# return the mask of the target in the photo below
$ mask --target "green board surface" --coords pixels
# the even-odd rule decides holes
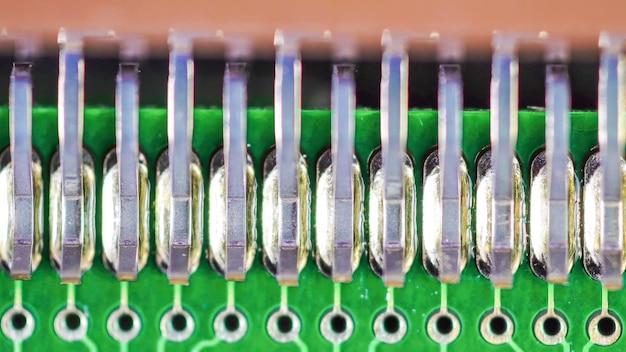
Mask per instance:
[[[189,285],[179,290],[183,307],[192,315],[196,329],[187,341],[176,343],[162,340],[159,326],[161,317],[172,306],[176,290],[157,267],[154,258],[154,234],[151,230],[151,254],[148,264],[135,282],[128,284],[129,304],[142,319],[142,329],[137,338],[123,346],[108,335],[106,324],[109,314],[120,305],[121,285],[102,263],[100,225],[105,219],[100,218],[102,169],[103,157],[115,146],[115,110],[90,108],[85,110],[84,143],[95,159],[97,179],[97,252],[92,269],[84,275],[82,284],[75,287],[76,306],[88,315],[88,341],[66,342],[56,336],[53,326],[55,315],[67,305],[68,285],[60,285],[60,278],[48,261],[48,213],[49,161],[57,146],[57,110],[49,108],[35,108],[33,112],[33,145],[43,160],[45,187],[45,236],[44,259],[30,281],[25,281],[21,286],[23,304],[35,317],[35,333],[20,346],[25,351],[99,350],[164,351],[215,350],[290,351],[307,349],[311,351],[339,349],[344,351],[385,350],[439,351],[441,347],[427,336],[426,327],[427,318],[441,306],[442,285],[426,273],[421,263],[421,250],[406,278],[405,287],[392,291],[395,306],[408,320],[408,333],[396,346],[376,342],[372,326],[376,315],[386,309],[389,292],[371,270],[365,254],[351,284],[340,286],[341,307],[354,318],[354,334],[341,346],[333,346],[320,334],[320,320],[334,305],[335,285],[320,273],[311,254],[306,267],[301,274],[299,286],[287,289],[289,307],[300,317],[302,328],[298,343],[276,343],[266,332],[267,319],[281,304],[281,289],[262,264],[260,249],[245,281],[233,284],[235,305],[247,317],[248,329],[243,340],[230,344],[216,340],[213,325],[214,317],[227,306],[228,283],[213,271],[206,259],[192,276]],[[568,285],[554,287],[555,308],[567,318],[569,331],[564,345],[544,346],[534,337],[532,324],[536,315],[547,308],[548,284],[533,275],[526,257],[515,277],[514,289],[501,291],[502,308],[509,312],[515,323],[514,344],[491,345],[484,341],[479,332],[480,317],[493,308],[495,294],[490,282],[480,275],[472,259],[463,273],[460,284],[447,286],[447,305],[461,320],[461,333],[456,341],[447,346],[447,350],[508,350],[541,351],[582,350],[589,342],[585,325],[590,316],[602,307],[601,285],[586,275],[579,258],[574,267]],[[408,149],[416,164],[415,175],[418,186],[418,235],[420,237],[422,164],[429,151],[437,144],[437,111],[409,111]],[[153,208],[156,159],[167,147],[167,113],[165,109],[141,109],[140,114],[140,147],[148,161],[151,184],[151,204]],[[202,163],[206,188],[209,161],[222,144],[222,110],[195,110],[193,146]],[[303,111],[301,148],[306,157],[311,180],[315,180],[315,161],[330,146],[330,111]],[[255,165],[258,185],[262,185],[261,167],[265,156],[274,144],[274,118],[272,110],[249,110],[248,115],[248,144]],[[517,152],[522,164],[527,187],[530,159],[544,145],[545,125],[543,112],[520,112]],[[474,162],[478,153],[489,144],[489,111],[469,111],[464,113],[463,147],[473,180],[475,176]],[[572,115],[571,150],[579,177],[584,159],[597,143],[597,113],[575,111]],[[357,115],[356,150],[367,186],[367,160],[380,143],[379,111],[358,110]],[[14,305],[16,285],[7,275],[0,275],[0,309],[2,313]],[[626,305],[622,299],[622,291],[608,293],[609,308],[622,318],[626,312]],[[0,146],[8,146],[8,109],[0,111]],[[0,350],[13,350],[14,343],[2,335],[0,339]],[[609,349],[626,350],[626,339],[622,338]],[[206,244],[208,202],[205,198],[205,248]],[[259,233],[257,244],[261,244],[260,216],[257,216]],[[152,208],[150,228],[154,229],[154,212]],[[316,240],[313,211],[312,240]],[[263,190],[259,186],[257,200]],[[312,181],[313,203],[315,185]]]

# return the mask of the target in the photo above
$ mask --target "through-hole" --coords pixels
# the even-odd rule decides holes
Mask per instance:
[[[617,328],[616,324],[614,319],[610,317],[603,317],[598,321],[597,328],[599,333],[604,336],[610,336],[614,334]]]
[[[80,315],[79,317],[78,314],[74,313],[68,313],[65,318],[65,322],[68,329],[72,330],[76,330],[80,327],[81,323]]]
[[[187,321],[186,317],[182,314],[175,314],[172,318],[171,323],[172,321],[172,327],[175,331],[180,332],[185,330],[187,326]]]
[[[224,319],[224,326],[227,331],[232,332],[237,331],[240,325],[239,318],[234,314],[228,314]]]
[[[436,327],[438,332],[445,335],[449,334],[453,329],[453,323],[449,316],[441,316],[437,319],[436,323]]]
[[[14,329],[19,330],[21,330],[25,328],[27,321],[27,319],[25,315],[21,313],[16,313],[12,315],[11,320],[12,325]]]
[[[506,319],[500,316],[497,316],[492,318],[489,324],[492,333],[496,335],[502,335],[507,331],[508,325]]]
[[[334,332],[339,334],[345,332],[347,328],[347,323],[346,318],[340,315],[336,315],[332,317],[330,322],[331,328]]]
[[[545,319],[543,323],[543,329],[546,334],[550,336],[554,336],[560,333],[562,326],[561,328],[561,323],[558,318],[552,317],[548,317],[550,318]]]
[[[400,322],[397,316],[393,315],[389,315],[384,318],[383,325],[384,328],[387,333],[394,334],[398,332],[400,328]]]
[[[134,321],[133,317],[128,314],[123,314],[119,316],[118,321],[118,325],[121,331],[127,332],[131,330],[132,329],[134,325]]]
[[[286,315],[282,315],[278,317],[277,322],[277,327],[280,332],[284,334],[291,332],[293,328],[293,323],[292,318]]]

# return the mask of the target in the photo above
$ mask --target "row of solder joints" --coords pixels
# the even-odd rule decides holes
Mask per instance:
[[[567,57],[564,45],[542,33],[535,35],[495,35],[493,56],[491,147],[478,162],[476,193],[476,257],[479,270],[498,287],[510,287],[521,260],[525,237],[524,188],[519,164],[513,154],[517,135],[517,72],[516,43],[530,39],[546,44],[550,62],[564,62]],[[407,136],[408,42],[415,39],[432,41],[441,47],[441,61],[452,62],[460,60],[459,43],[433,34],[424,36],[394,35],[384,33],[381,88],[381,151],[370,164],[369,253],[371,266],[387,286],[401,286],[416,254],[414,165],[405,153]],[[307,38],[276,33],[275,129],[276,149],[265,161],[262,208],[263,252],[265,265],[283,285],[295,285],[309,253],[309,182],[304,158],[300,154],[300,74],[299,41]],[[203,183],[200,165],[191,148],[193,97],[193,40],[196,36],[174,32],[171,37],[170,70],[168,89],[168,149],[157,161],[156,209],[156,259],[172,283],[186,283],[201,259]],[[53,158],[50,196],[51,258],[64,283],[77,283],[91,265],[95,251],[93,159],[82,149],[83,83],[82,36],[71,36],[61,31],[59,79],[59,153]],[[471,184],[461,150],[461,77],[458,65],[442,64],[440,70],[439,148],[425,162],[423,246],[425,268],[445,283],[456,283],[470,256],[470,232]],[[333,71],[331,149],[318,163],[316,259],[321,270],[336,282],[349,282],[363,252],[363,180],[354,156],[354,117],[355,109],[353,67],[348,64],[337,64]],[[585,213],[584,262],[588,272],[610,288],[620,288],[624,263],[622,201],[621,152],[623,148],[622,106],[618,102],[625,83],[620,78],[623,36],[601,35],[599,152],[585,166]],[[255,172],[246,149],[246,76],[244,64],[228,63],[224,81],[224,149],[210,162],[209,258],[214,268],[228,280],[243,280],[255,254]],[[531,261],[534,272],[551,282],[565,283],[576,255],[578,193],[569,151],[569,84],[564,64],[547,65],[547,110],[546,151],[532,164],[531,209],[541,209],[531,222]],[[138,149],[138,76],[130,47],[126,52],[117,80],[116,110],[117,147],[105,160],[103,207],[103,236],[105,262],[120,280],[134,280],[147,260],[149,241],[149,211],[147,167]],[[2,240],[2,261],[14,279],[27,279],[41,258],[42,198],[41,166],[31,148],[31,89],[29,65],[16,64],[11,79],[11,149],[3,158],[9,214]],[[232,50],[241,55],[240,46]]]

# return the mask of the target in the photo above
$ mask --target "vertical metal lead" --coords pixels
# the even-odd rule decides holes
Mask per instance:
[[[13,279],[30,279],[33,268],[37,262],[33,257],[33,249],[35,245],[35,210],[33,167],[32,136],[32,96],[31,63],[15,63],[13,69],[10,80],[9,104],[10,120],[10,147],[13,182],[13,223],[12,250],[10,270],[10,274]]]
[[[286,41],[281,32],[277,32],[275,41],[277,46],[275,74],[275,122],[276,144],[276,161],[278,172],[278,255],[276,277],[280,284],[289,285],[297,285],[299,273],[299,233],[301,229],[299,209],[299,181],[298,166],[300,162],[301,110],[301,65],[297,43],[293,41]]]
[[[601,53],[599,79],[599,102],[598,106],[599,124],[599,150],[602,170],[601,179],[600,243],[601,265],[601,272],[600,279],[604,287],[608,289],[620,289],[623,285],[622,273],[624,269],[623,203],[622,194],[623,187],[622,162],[626,129],[624,98],[626,84],[624,68],[624,56],[622,52],[623,38],[603,33],[600,38]]]
[[[570,91],[568,74],[566,65],[555,65],[546,66],[546,162],[548,181],[548,247],[546,273],[546,280],[550,282],[567,282],[569,272],[572,264],[570,240],[570,182],[568,170],[570,162],[569,157],[570,111]]]
[[[247,78],[246,65],[242,63],[227,63],[224,78],[224,91],[223,95],[224,103],[224,156],[226,187],[226,242],[224,275],[227,280],[244,280],[248,265],[247,261],[248,237],[248,217],[247,194],[248,190],[247,161],[247,89],[246,85]]]
[[[385,285],[390,286],[402,287],[404,283],[405,272],[404,268],[406,225],[405,220],[405,187],[403,171],[407,138],[408,110],[408,57],[403,40],[393,41],[390,34],[386,33],[383,37],[382,43],[384,47],[382,62],[381,95],[381,139],[383,178],[383,257],[382,278]]]
[[[334,282],[348,282],[352,281],[353,266],[354,260],[353,256],[354,246],[355,223],[354,219],[355,215],[354,207],[355,193],[353,164],[354,156],[355,122],[356,101],[355,97],[354,66],[349,64],[338,64],[333,66],[332,87],[331,151],[334,198],[334,227],[332,268],[331,275]]]
[[[134,281],[137,277],[139,257],[139,233],[140,229],[139,218],[140,207],[139,190],[139,150],[138,146],[139,124],[139,92],[138,65],[134,63],[121,63],[119,67],[116,85],[116,149],[119,171],[118,175],[119,189],[119,210],[120,208],[117,267],[116,274],[118,279]]]
[[[58,125],[61,178],[61,206],[62,222],[61,226],[62,240],[61,256],[59,266],[59,271],[62,283],[79,283],[82,275],[81,266],[84,231],[83,223],[84,219],[83,198],[83,172],[82,168],[83,156],[82,144],[83,132],[84,82],[84,66],[81,40],[73,40],[62,30],[59,35],[60,50],[59,55],[58,105],[59,121]]]
[[[462,244],[463,229],[461,215],[462,210],[461,189],[461,176],[460,163],[462,156],[461,150],[462,134],[462,83],[460,65],[441,65],[439,72],[439,112],[438,129],[439,148],[438,146],[439,159],[442,214],[441,219],[441,229],[442,233],[441,246],[441,256],[439,268],[439,279],[443,282],[455,283],[459,281],[461,271],[464,266],[462,262],[464,248]]]
[[[191,142],[193,127],[193,101],[194,65],[192,57],[192,45],[190,40],[174,38],[170,40],[168,91],[168,146],[169,168],[171,175],[171,184],[169,241],[169,263],[167,269],[167,275],[171,284],[188,284],[190,272],[189,264],[192,230],[191,223],[192,211],[191,188]]]
[[[517,141],[518,123],[518,64],[513,41],[506,38],[496,37],[494,41],[494,52],[492,64],[491,97],[491,161],[493,169],[493,190],[492,215],[491,280],[496,287],[511,287],[513,283],[513,275],[512,264],[514,260],[515,242],[514,235],[515,225],[513,190],[513,168],[514,150]]]

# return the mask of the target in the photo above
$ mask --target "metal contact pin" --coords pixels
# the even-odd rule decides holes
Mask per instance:
[[[61,29],[59,36],[59,122],[58,126],[59,140],[58,160],[53,162],[54,171],[51,177],[51,242],[52,258],[58,267],[62,283],[80,283],[82,273],[91,266],[95,247],[95,237],[93,211],[95,197],[94,190],[93,160],[89,154],[83,151],[82,144],[83,133],[84,85],[84,66],[82,50],[82,36],[75,36]]]
[[[194,67],[191,42],[182,40],[170,42],[168,91],[168,156],[170,176],[170,197],[169,212],[170,219],[169,234],[169,262],[167,268],[167,275],[170,283],[187,284],[190,273],[190,256],[192,229],[191,224],[192,203],[191,166],[191,142],[193,127],[193,101]]]
[[[134,63],[122,63],[119,67],[116,90],[116,152],[118,163],[119,200],[119,235],[117,243],[117,267],[116,274],[119,279],[135,281],[139,268],[140,214],[140,205],[139,150],[138,146],[139,126],[139,118],[138,114],[139,106],[139,92],[138,65]]]
[[[4,216],[0,218],[0,265],[15,280],[29,280],[33,272],[40,263],[43,237],[43,184],[41,160],[32,147],[32,94],[31,59],[37,54],[39,43],[29,36],[4,32],[0,34],[0,40],[8,39],[15,44],[15,60],[10,77],[9,92],[9,146],[0,153],[0,206],[4,211]]]
[[[444,283],[458,283],[468,260],[471,246],[471,181],[462,151],[463,101],[461,67],[451,62],[458,62],[462,55],[460,43],[452,38],[443,38],[439,45],[439,59],[447,63],[439,65],[438,104],[438,147],[425,158],[424,165],[422,216],[422,243],[423,247],[422,256],[424,267],[431,275]]]
[[[407,211],[405,202],[406,196],[405,167],[408,117],[408,57],[405,47],[405,43],[401,41],[394,41],[390,34],[386,33],[383,37],[384,50],[382,60],[381,97],[381,134],[382,172],[383,181],[382,198],[382,261],[381,276],[385,285],[403,287],[406,268],[405,253],[406,247],[412,245],[406,241],[407,235],[415,230],[408,228],[405,220]]]
[[[355,192],[353,164],[354,160],[355,118],[356,105],[354,75],[354,65],[335,65],[333,69],[332,86],[332,120],[331,139],[332,171],[334,195],[334,226],[332,268],[332,277],[334,281],[343,282],[348,282],[352,280],[352,274],[355,269],[355,261],[354,254],[355,246],[360,246],[360,241],[354,239],[354,235],[359,233],[359,229],[355,227]],[[357,250],[357,255],[361,252]]]
[[[551,283],[562,284],[566,283],[576,255],[576,237],[578,233],[578,187],[573,162],[569,156],[570,102],[570,90],[567,66],[563,64],[547,64],[546,69],[546,148],[534,157],[530,166],[530,264],[535,275]],[[556,42],[548,52],[548,56],[554,56],[551,61],[562,62],[566,60],[565,52],[561,55],[554,55],[559,46]]]
[[[247,152],[246,134],[247,130],[246,68],[245,64],[228,63],[226,67],[224,79],[224,162],[226,170],[226,199],[227,203],[226,210],[226,235],[225,267],[224,274],[227,279],[244,280],[247,269],[246,256],[248,241],[247,234],[248,230],[247,211],[247,185],[248,181],[246,171],[248,157]]]
[[[574,182],[573,173],[567,172],[574,167],[569,157],[570,109],[570,94],[567,66],[563,65],[547,65],[546,70],[546,158],[548,195],[548,248],[546,266],[546,281],[557,283],[567,283],[569,272],[573,264],[575,249],[575,244],[572,238],[575,233],[570,219],[574,216],[570,204],[575,196],[571,191]]]
[[[316,232],[316,260],[321,272],[328,276],[335,282],[351,282],[353,273],[358,266],[362,252],[363,240],[363,221],[362,217],[363,183],[359,164],[354,154],[356,107],[354,72],[354,65],[343,63],[333,65],[331,101],[331,149],[323,154],[319,159],[317,165]]]
[[[139,150],[139,67],[138,60],[144,53],[143,43],[138,37],[121,37],[120,62],[116,80],[115,106],[116,110],[116,148],[108,152],[104,159],[101,200],[102,204],[101,213],[103,221],[101,226],[103,263],[121,281],[135,281],[139,272],[146,265],[149,249],[149,227],[150,205],[149,201],[150,185],[146,160]]]
[[[221,36],[227,47],[226,54],[229,60],[226,64],[223,83],[223,133],[224,147],[211,158],[209,173],[209,236],[208,259],[215,271],[229,281],[243,281],[254,260],[256,249],[256,183],[254,165],[247,151],[247,84],[248,74],[246,60],[249,55],[249,43],[246,38]]]
[[[493,180],[492,231],[493,240],[491,253],[492,259],[491,279],[495,286],[513,286],[513,277],[512,262],[516,245],[513,233],[515,224],[514,218],[513,189],[513,166],[514,150],[517,140],[517,115],[518,63],[512,47],[506,45],[502,47],[496,47],[493,56],[491,98],[491,158],[494,175]]]
[[[40,249],[41,235],[38,230],[42,224],[35,223],[41,220],[37,213],[41,205],[41,200],[37,205],[35,191],[42,192],[41,175],[41,167],[34,171],[33,164],[39,160],[33,160],[32,141],[32,94],[31,63],[15,63],[11,74],[9,99],[10,121],[10,148],[12,171],[13,194],[12,231],[12,249],[10,267],[10,274],[13,279],[30,279],[33,268],[37,266],[39,259],[34,257],[38,255],[36,248]],[[35,182],[38,177],[39,183]],[[41,198],[41,193],[37,196]]]
[[[626,130],[625,122],[624,97],[626,85],[624,67],[625,63],[622,48],[625,37],[603,33],[600,38],[600,46],[602,50],[600,61],[599,84],[598,125],[599,153],[601,168],[600,192],[601,196],[600,207],[600,280],[607,289],[620,289],[623,285],[622,274],[624,270],[624,221],[622,160]]]
[[[521,168],[514,152],[517,140],[518,126],[518,62],[516,52],[516,45],[521,40],[540,40],[543,36],[506,34],[495,33],[493,41],[494,52],[492,62],[491,95],[491,124],[490,128],[491,148],[480,155],[477,161],[476,212],[476,259],[478,268],[483,275],[491,280],[495,287],[510,288],[513,284],[513,277],[521,261],[525,240],[525,198]]]
[[[471,188],[462,186],[463,177],[467,175],[467,168],[462,160],[461,144],[462,140],[462,85],[460,65],[441,65],[439,73],[439,143],[438,152],[440,173],[439,174],[441,209],[441,236],[439,268],[438,276],[441,282],[459,283],[461,271],[465,265],[468,250],[467,231],[468,216],[463,216],[462,212],[469,208],[467,202],[471,198],[461,192],[466,192]]]
[[[252,162],[247,152],[247,73],[246,64],[242,62],[231,62],[226,64],[223,95],[224,105],[224,149],[214,157],[211,166],[212,180],[210,190],[210,220],[212,225],[209,229],[210,251],[211,261],[218,272],[222,273],[226,280],[244,280],[253,260],[256,246],[256,227],[255,201],[256,184]]]
[[[290,285],[297,284],[299,274],[298,255],[300,243],[297,238],[303,235],[300,233],[298,201],[299,197],[298,174],[297,166],[300,158],[301,110],[300,103],[301,95],[301,66],[299,54],[296,48],[286,45],[282,45],[277,48],[276,61],[275,103],[276,115],[276,159],[278,174],[279,211],[278,215],[279,227],[277,272],[276,276],[279,282]]]
[[[301,113],[301,64],[299,52],[299,37],[294,38],[277,31],[275,37],[276,51],[275,84],[275,125],[276,151],[265,160],[265,177],[263,195],[263,232],[264,255],[266,267],[274,273],[280,285],[297,285],[299,273],[306,263],[306,258],[310,244],[308,230],[310,193],[308,176],[304,159],[300,153]]]

